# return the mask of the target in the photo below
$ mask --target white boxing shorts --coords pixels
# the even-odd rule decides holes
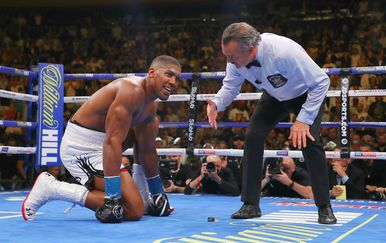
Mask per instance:
[[[105,133],[88,129],[75,124],[69,121],[62,139],[60,150],[60,155],[63,165],[80,184],[87,186],[91,183],[94,176],[103,178],[103,144],[105,136]]]

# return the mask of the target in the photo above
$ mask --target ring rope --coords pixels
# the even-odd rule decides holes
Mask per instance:
[[[30,70],[25,70],[9,67],[4,66],[0,66],[0,73],[12,75],[27,77],[33,78],[37,78],[37,72],[29,71]]]
[[[328,74],[333,74],[340,75],[344,72],[349,72],[352,74],[382,74],[386,73],[386,66],[379,66],[375,67],[341,68],[322,69]],[[122,77],[137,76],[145,76],[146,73],[130,74],[64,74],[66,79],[114,79]],[[243,150],[216,150],[194,149],[194,155],[203,156],[213,154],[223,156],[243,156]],[[35,102],[38,100],[38,96],[27,94],[21,94],[4,90],[0,90],[0,97],[9,98],[20,100]],[[35,78],[39,75],[36,72],[1,66],[0,67],[0,73]],[[265,150],[264,157],[281,157],[290,156],[296,158],[302,157],[301,151]],[[0,153],[36,153],[36,147],[22,147],[0,146]],[[379,90],[350,90],[348,96],[385,96],[386,89]],[[386,153],[382,152],[350,152],[350,157],[363,159],[366,158],[386,158]],[[239,94],[235,100],[255,100],[261,98],[261,93],[246,93]],[[223,78],[226,72],[204,72],[195,74],[202,78]],[[172,95],[168,101],[186,101],[190,100],[190,95]],[[85,101],[89,97],[65,97],[66,103],[73,103],[73,101]],[[214,97],[214,94],[197,95],[197,100],[201,101]],[[329,91],[326,97],[339,97],[342,91]],[[33,126],[31,122],[9,121],[8,122],[23,126]],[[157,150],[161,156],[168,153],[176,154],[175,149],[167,149],[172,151],[167,151],[164,149]],[[326,152],[327,158],[336,158],[336,152]],[[181,73],[182,78],[192,78],[193,73]],[[182,149],[179,153],[186,154],[186,149]],[[133,151],[124,151],[128,153]]]
[[[381,128],[386,127],[386,122],[348,122],[348,126],[354,128]],[[249,126],[249,122],[218,122],[217,125],[219,127],[241,127],[245,128]],[[159,128],[167,128],[172,127],[187,128],[188,126],[187,122],[161,122],[159,126]],[[340,127],[341,123],[339,122],[322,122],[321,127],[337,128]],[[291,122],[279,122],[276,126],[276,128],[289,128],[294,124]],[[210,128],[210,124],[207,122],[196,122],[194,127],[201,128]]]
[[[386,96],[386,89],[375,89],[373,90],[350,90],[348,95],[351,97],[382,96]],[[260,99],[262,94],[260,91],[256,93],[241,93],[233,100],[256,100]],[[177,94],[175,95],[170,95],[169,99],[163,102],[175,102],[190,101],[190,94]],[[90,96],[69,96],[64,98],[64,103],[82,103],[86,101]],[[206,101],[207,99],[214,98],[216,94],[197,94],[197,101]],[[340,97],[342,91],[328,91],[326,97]],[[156,102],[161,102],[159,99],[157,99]]]
[[[75,79],[98,80],[96,79],[113,80],[119,78],[134,76],[146,76],[146,73],[129,73],[125,74],[121,73],[110,74],[104,73],[106,74],[101,73],[97,74],[91,73],[85,73],[81,74],[64,74],[64,79]],[[323,71],[330,75],[340,75],[342,71],[350,71],[352,75],[363,74],[382,74],[386,73],[386,66],[373,66],[369,67],[364,67],[342,68],[322,68]],[[0,66],[0,73],[35,78],[37,78],[37,72],[9,67],[4,66]],[[226,73],[223,71],[218,72],[205,72],[197,73],[201,78],[220,79],[224,78]],[[194,73],[181,73],[182,78],[192,79]]]
[[[0,126],[9,127],[33,128],[36,128],[38,124],[35,122],[22,121],[10,120],[0,120]],[[359,128],[381,128],[386,127],[386,122],[348,122],[348,127]],[[168,128],[173,127],[184,128],[188,128],[187,122],[162,122],[159,124],[159,128]],[[218,122],[217,125],[219,127],[241,127],[246,128],[249,123],[247,122]],[[340,122],[322,122],[321,127],[337,128],[341,125]],[[277,124],[276,128],[289,128],[294,124],[291,122],[281,122]],[[196,122],[195,125],[196,128],[210,128],[209,122]]]
[[[29,128],[36,128],[38,124],[37,123],[37,122],[20,121],[12,120],[0,120],[0,126],[8,127],[12,127]]]
[[[36,102],[38,101],[38,97],[37,95],[33,95],[21,93],[14,92],[0,89],[0,97],[3,98],[7,98],[12,99],[25,101]]]
[[[243,157],[243,149],[194,149],[194,155],[199,156],[206,156],[211,155],[224,156]],[[303,158],[301,151],[287,150],[264,150],[264,157],[282,157]],[[32,154],[36,153],[36,147],[26,147],[4,146],[0,146],[0,153],[19,154]],[[386,159],[386,152],[361,152],[350,152],[350,158],[361,159]],[[162,148],[157,150],[157,154],[161,156],[174,155],[186,155],[186,148]],[[331,151],[326,151],[326,158],[340,158],[342,153]],[[134,149],[130,148],[123,152],[123,155],[133,155],[133,150]]]
[[[38,95],[33,95],[27,94],[14,92],[0,89],[0,98],[8,98],[18,100],[34,102],[38,102]],[[386,96],[386,89],[376,89],[374,90],[349,90],[349,96],[351,97],[382,96]],[[262,92],[256,93],[240,93],[234,100],[256,100],[261,98]],[[88,100],[89,96],[69,96],[64,98],[64,103],[83,103]],[[169,99],[166,102],[190,101],[190,94],[178,94],[176,95],[170,95]],[[207,99],[214,98],[216,94],[197,94],[197,101],[206,101]],[[342,91],[328,91],[327,97],[339,97]],[[155,102],[161,102],[158,98]]]
[[[35,154],[36,152],[36,147],[26,147],[8,146],[0,146],[0,153],[13,154]]]
[[[351,74],[355,75],[362,74],[382,74],[386,73],[386,66],[373,66],[371,67],[364,67],[342,68],[323,68],[321,69],[329,75],[340,75],[342,71],[351,71]],[[82,74],[64,74],[64,79],[75,79],[96,80],[100,79],[109,80],[113,80],[117,78],[121,78],[133,76],[146,76],[146,73],[132,73],[124,74],[120,73],[110,74],[101,74],[86,73]],[[223,70],[218,72],[205,72],[197,73],[201,78],[214,79],[221,79],[225,77],[226,74]],[[181,78],[188,79],[192,79],[194,73],[181,73]]]

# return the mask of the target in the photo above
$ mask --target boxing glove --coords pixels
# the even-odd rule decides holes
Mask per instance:
[[[119,196],[118,198],[105,198],[105,201],[103,206],[97,209],[95,214],[97,219],[101,222],[104,223],[119,223],[123,221],[123,204],[122,200]]]
[[[171,211],[167,196],[165,193],[160,193],[162,194],[156,194],[151,196],[152,200],[150,204],[149,203],[148,213],[149,215],[156,216],[169,216],[171,212]]]

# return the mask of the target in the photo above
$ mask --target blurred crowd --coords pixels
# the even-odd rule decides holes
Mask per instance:
[[[181,62],[183,72],[224,71],[226,62],[220,48],[221,31],[231,22],[245,21],[255,26],[261,33],[268,32],[284,35],[300,43],[319,66],[325,68],[346,67],[385,66],[386,34],[384,20],[384,6],[378,1],[359,0],[348,3],[333,1],[323,1],[319,3],[313,1],[262,1],[246,4],[234,4],[227,9],[209,6],[204,13],[202,7],[182,7],[171,13],[167,7],[146,10],[142,9],[107,8],[51,9],[1,9],[0,17],[0,65],[31,70],[39,62],[62,63],[66,73],[122,73],[145,72],[154,57],[163,54],[174,56]],[[207,129],[196,129],[196,147],[242,149],[244,128],[236,127],[231,128]],[[386,97],[350,97],[350,121],[376,122],[385,121],[386,107]],[[0,154],[0,179],[6,180],[0,188],[11,189],[25,186],[27,164],[22,156]],[[386,137],[384,128],[351,128],[351,149],[385,152]],[[236,196],[240,188],[242,158],[210,158],[219,172],[224,170],[227,178],[233,178],[237,185],[226,192]],[[0,98],[0,120],[35,120],[35,116],[29,117],[26,102]],[[160,102],[157,110],[161,122],[186,122],[188,117],[187,102]],[[226,111],[219,114],[220,121],[235,122],[248,122],[257,101],[234,101]],[[90,96],[109,81],[66,80],[65,85],[65,96]],[[183,187],[192,182],[195,187],[190,193],[198,188],[205,191],[200,185],[208,172],[201,166],[208,164],[202,158],[184,159],[180,162],[189,167],[189,178],[181,179]],[[159,129],[157,147],[186,147],[186,129],[176,128]],[[385,89],[385,75],[350,75],[350,89]],[[0,145],[26,146],[26,129],[0,126]],[[28,91],[28,79],[0,74],[0,89],[23,93]],[[289,129],[273,129],[266,142],[266,149],[280,149],[289,148]],[[330,98],[325,103],[323,121],[340,122],[341,98]],[[386,179],[370,180],[373,162],[364,162],[357,165],[367,176],[365,186],[386,187]],[[331,142],[339,145],[339,133],[337,128],[321,128],[321,138],[324,145]],[[214,80],[201,80],[199,94],[216,94],[222,83]],[[190,80],[181,80],[177,94],[190,94]],[[66,121],[79,108],[79,104],[66,104],[64,115]],[[340,76],[330,75],[331,82],[330,90],[340,90]],[[205,104],[201,103],[198,108],[198,121],[207,121]],[[283,160],[285,169],[295,171],[294,165],[304,166],[302,162]],[[241,92],[259,92],[252,85],[244,83]],[[268,173],[264,181],[268,186],[274,176]],[[306,189],[297,196],[310,197]],[[284,121],[294,121],[297,117],[289,116]],[[169,191],[184,191],[169,187]],[[171,158],[160,158],[167,161]]]

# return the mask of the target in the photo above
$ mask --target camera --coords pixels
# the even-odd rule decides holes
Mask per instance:
[[[215,172],[216,171],[216,167],[214,163],[212,162],[207,162],[206,166],[206,170],[209,172]]]
[[[274,175],[275,174],[281,174],[281,169],[282,169],[281,165],[281,161],[277,158],[271,158],[273,159],[269,159],[268,162],[269,166],[268,170],[270,174]]]
[[[160,159],[159,162],[159,166],[160,168],[164,168],[170,170],[176,170],[177,168],[177,161],[175,160]]]
[[[177,161],[175,160],[160,159],[159,162],[160,171],[160,175],[164,188],[166,188],[170,187],[171,184],[169,180],[173,180],[171,170],[176,170],[177,168]]]
[[[170,181],[166,179],[162,179],[162,184],[164,188],[169,188],[171,186],[171,182]]]
[[[382,193],[378,191],[371,191],[373,192],[369,192],[369,196],[371,200],[380,201],[384,200],[386,198],[385,194]]]

